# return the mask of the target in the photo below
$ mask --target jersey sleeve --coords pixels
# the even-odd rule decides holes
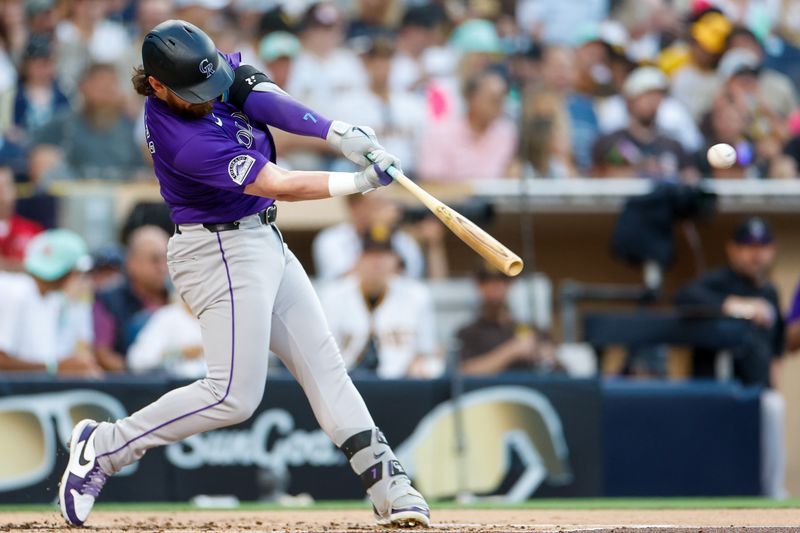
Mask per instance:
[[[324,117],[291,97],[272,82],[261,82],[249,94],[245,102],[243,111],[250,117],[266,124],[294,134],[325,139],[328,133],[332,121]]]
[[[259,81],[255,77],[241,78],[237,75],[234,85],[241,81],[248,90],[241,109],[249,118],[294,134],[325,139],[332,121],[324,117],[293,98],[264,74],[259,72],[263,79],[268,81]],[[232,54],[223,54],[234,71],[243,65],[240,51]],[[225,99],[229,98],[226,93]]]
[[[249,149],[221,135],[210,133],[201,133],[189,140],[176,154],[173,163],[174,167],[189,178],[213,187],[227,190],[242,191],[248,185],[253,182],[258,174],[268,161],[267,157],[258,151]]]

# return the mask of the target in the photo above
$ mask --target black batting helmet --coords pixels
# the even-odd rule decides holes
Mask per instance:
[[[162,83],[171,91],[184,100],[191,103],[203,103],[213,100],[225,92],[234,80],[233,70],[224,57],[216,48],[211,38],[197,26],[182,20],[168,20],[156,26],[145,36],[142,48],[142,57],[144,70],[147,75],[152,76]]]

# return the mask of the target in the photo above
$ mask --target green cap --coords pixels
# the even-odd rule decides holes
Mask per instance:
[[[25,6],[28,16],[33,16],[39,13],[53,8],[55,4],[55,0],[28,0],[25,2]]]
[[[300,41],[293,34],[283,31],[277,31],[271,33],[262,39],[259,46],[259,54],[261,59],[266,62],[270,62],[278,58],[283,57],[293,58],[300,52],[301,48]]]
[[[463,53],[471,53],[478,52],[499,54],[503,52],[502,43],[493,24],[490,21],[481,19],[473,19],[465,22],[458,26],[453,32],[450,39],[450,44],[455,48]]]
[[[46,281],[54,281],[61,278],[73,270],[88,271],[91,267],[91,260],[86,243],[78,234],[66,229],[57,229],[43,232],[36,236],[27,246],[25,255],[24,264],[25,271],[33,276]]]

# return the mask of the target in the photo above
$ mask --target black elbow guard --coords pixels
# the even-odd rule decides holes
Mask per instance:
[[[251,91],[260,83],[266,82],[267,83],[272,82],[268,76],[251,65],[241,65],[234,70],[234,80],[229,89],[226,101],[241,110],[243,110],[245,102]]]

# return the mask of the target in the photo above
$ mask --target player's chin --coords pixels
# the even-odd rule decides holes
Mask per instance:
[[[212,113],[214,101],[211,101],[199,104],[185,104],[181,106],[173,102],[167,101],[168,105],[175,113],[184,118],[192,120],[202,118]]]

